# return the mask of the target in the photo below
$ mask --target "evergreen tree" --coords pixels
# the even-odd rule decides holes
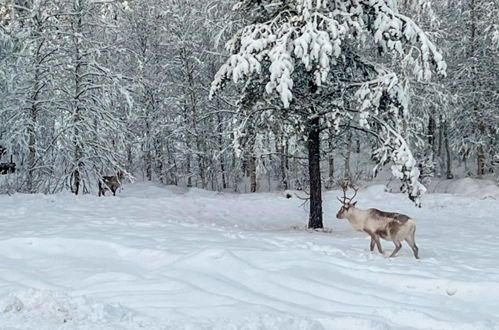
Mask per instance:
[[[392,167],[394,175],[402,180],[411,199],[416,200],[425,188],[418,182],[419,173],[414,159],[404,138],[404,121],[408,110],[405,84],[394,72],[379,64],[371,62],[370,54],[361,51],[370,43],[374,43],[380,52],[400,57],[401,61],[413,67],[415,76],[419,79],[430,79],[432,66],[440,74],[445,74],[446,65],[435,46],[421,29],[409,18],[399,13],[395,1],[299,0],[283,2],[275,0],[238,0],[234,9],[245,11],[251,22],[236,33],[227,45],[231,55],[225,64],[221,67],[212,84],[212,94],[224,86],[227,81],[244,82],[243,101],[240,107],[244,124],[257,121],[285,120],[294,124],[307,142],[310,192],[310,205],[309,228],[322,228],[322,212],[320,154],[321,131],[333,127],[337,133],[342,125],[369,133],[376,137],[379,146],[372,154],[381,165],[391,159],[395,163]],[[242,137],[246,134],[244,125],[238,134]]]

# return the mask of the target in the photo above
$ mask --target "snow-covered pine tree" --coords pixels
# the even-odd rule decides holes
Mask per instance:
[[[152,180],[157,177],[164,182],[173,183],[165,178],[171,162],[170,155],[165,155],[164,149],[171,147],[172,140],[164,138],[170,135],[166,125],[171,119],[166,102],[168,95],[167,83],[169,78],[164,72],[168,58],[167,35],[164,28],[166,19],[164,15],[165,8],[169,3],[162,1],[137,0],[132,2],[123,13],[120,21],[123,43],[126,50],[124,60],[118,64],[119,70],[131,80],[126,90],[130,90],[128,109],[126,118],[127,126],[132,133],[127,140],[128,166],[130,170],[143,169],[145,178]]]
[[[476,161],[476,175],[484,175],[487,169],[493,170],[492,164],[493,158],[498,147],[497,143],[499,139],[499,118],[498,114],[499,102],[499,5],[497,0],[462,0],[449,2],[445,1],[444,6],[452,9],[441,14],[445,19],[449,37],[451,41],[448,46],[449,60],[449,80],[447,86],[450,92],[456,96],[456,100],[453,104],[453,111],[450,117],[450,137],[453,148],[458,151],[462,159],[474,157]]]
[[[113,174],[120,170],[124,170],[123,165],[125,127],[118,113],[119,109],[114,100],[121,98],[120,78],[112,68],[110,59],[120,53],[119,49],[120,45],[116,43],[116,23],[114,17],[116,2],[98,2],[87,0],[61,0],[62,4],[59,16],[62,23],[58,35],[60,39],[60,51],[63,56],[61,65],[60,80],[58,86],[61,95],[59,106],[60,114],[59,125],[64,133],[60,134],[59,145],[61,149],[58,166],[63,172],[61,177],[69,179],[71,190],[75,194],[89,192],[92,184],[105,173]]]
[[[308,150],[310,197],[309,228],[323,228],[320,163],[320,136],[323,129],[332,127],[338,132],[342,125],[371,134],[377,138],[378,146],[373,155],[380,164],[393,160],[392,173],[402,180],[411,199],[416,200],[425,188],[418,182],[419,172],[404,136],[402,123],[408,114],[406,91],[406,86],[396,73],[381,65],[372,62],[370,56],[362,51],[366,45],[374,43],[380,52],[400,57],[401,61],[413,67],[414,74],[420,79],[430,79],[433,67],[439,74],[445,74],[446,65],[436,47],[412,20],[397,11],[398,1],[384,0],[294,0],[284,2],[277,0],[236,0],[234,9],[244,11],[249,21],[226,45],[231,55],[216,75],[212,84],[211,96],[229,81],[244,83],[243,93],[258,95],[258,99],[252,99],[250,105],[245,104],[240,109],[251,109],[249,114],[243,115],[238,137],[245,135],[244,127],[251,121],[285,120],[295,125],[306,141]]]
[[[8,94],[4,96],[5,103],[0,109],[5,115],[5,119],[2,123],[3,128],[2,138],[16,154],[20,164],[18,170],[19,185],[17,189],[32,193],[39,191],[39,187],[43,182],[47,182],[45,175],[50,171],[49,148],[54,135],[53,126],[54,117],[51,112],[54,102],[53,86],[55,73],[54,66],[56,55],[55,35],[58,27],[58,20],[55,14],[58,9],[57,1],[40,0],[42,1],[7,2],[0,10],[8,14],[9,20],[3,19],[5,29],[16,43],[16,51],[12,52],[7,62],[9,66],[2,77],[5,83],[10,85]]]
[[[224,124],[227,120],[226,102],[221,98],[207,103],[206,96],[206,86],[210,84],[214,72],[222,62],[210,50],[216,42],[215,38],[219,34],[221,29],[218,23],[225,7],[223,1],[196,1],[182,0],[166,4],[163,12],[164,24],[164,30],[167,60],[162,73],[166,77],[167,89],[167,105],[170,121],[167,127],[170,132],[168,139],[175,141],[173,148],[176,158],[177,175],[189,186],[217,189],[218,185],[217,181],[222,180],[222,186],[227,187],[226,162],[227,155],[222,155],[220,150],[224,151],[227,142]]]

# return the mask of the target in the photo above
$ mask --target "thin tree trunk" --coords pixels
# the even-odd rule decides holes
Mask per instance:
[[[478,69],[476,63],[476,52],[478,48],[476,36],[480,32],[476,30],[479,20],[477,10],[476,0],[471,0],[469,4],[470,8],[470,48],[468,56],[472,63],[471,68],[472,72],[471,76],[473,97],[473,109],[475,129],[480,139],[483,135],[484,131],[484,126],[480,111],[479,101],[476,95],[480,88],[478,77]],[[476,151],[477,153],[477,175],[480,176],[485,174],[485,151],[482,143],[478,142]]]
[[[186,50],[183,47],[180,52],[180,56],[182,57],[187,80],[188,89],[183,93],[186,93],[189,99],[191,111],[191,123],[197,150],[196,151],[196,155],[199,174],[199,178],[201,179],[201,184],[203,189],[207,188],[208,182],[207,177],[205,169],[206,169],[206,146],[203,142],[198,129],[197,120],[197,104],[198,98],[196,92],[194,78],[194,72],[195,68],[191,64],[190,57]]]
[[[192,183],[191,168],[191,162],[190,155],[187,155],[187,165],[186,163],[187,169],[186,167],[187,175],[187,187],[192,187]]]
[[[438,167],[439,165],[439,169],[437,175],[440,178],[443,174],[445,169],[444,168],[443,152],[444,140],[444,131],[445,123],[442,116],[439,116],[439,120],[438,141],[438,145],[436,148],[439,162]]]
[[[276,150],[280,158],[279,165],[281,180],[281,188],[285,190],[289,189],[288,188],[287,171],[286,167],[287,159],[287,152],[286,148],[285,137],[284,136],[280,136],[277,140],[276,146]]]
[[[323,228],[322,199],[321,183],[320,160],[320,117],[311,119],[308,136],[308,158],[310,193],[310,206],[308,227],[314,229]]]
[[[448,135],[448,131],[447,124],[445,121],[444,126],[444,140],[446,155],[446,175],[447,179],[451,179],[453,178],[452,169],[452,165],[450,149]]]
[[[154,167],[159,175],[160,183],[161,181],[164,185],[166,182],[166,178],[164,172],[164,157],[163,146],[159,138],[155,138],[154,143],[155,157],[154,161],[155,165]]]
[[[435,149],[436,133],[436,122],[434,119],[433,115],[430,115],[428,123],[428,143],[433,151],[434,147]]]
[[[249,165],[250,177],[250,191],[253,193],[257,191],[257,181],[256,166],[256,162],[257,160],[254,154],[252,152],[250,155]]]
[[[484,150],[483,145],[480,144],[477,148],[477,175],[480,176],[484,175],[485,173],[485,154]]]
[[[333,187],[334,183],[335,166],[334,161],[334,147],[333,134],[331,131],[329,141],[329,149],[328,170],[328,188],[329,188]]]
[[[220,156],[220,168],[221,172],[222,184],[223,189],[227,189],[227,182],[225,164],[225,157],[223,153],[223,124],[221,114],[217,112],[217,123],[218,141]],[[217,108],[221,107],[220,106],[218,100],[217,101]]]
[[[82,5],[80,1],[77,1],[77,7],[78,17],[76,21],[76,29],[74,38],[75,46],[75,88],[75,94],[73,100],[75,104],[74,127],[75,128],[73,141],[74,145],[75,168],[73,172],[73,179],[74,186],[73,191],[75,195],[79,194],[81,183],[81,174],[83,165],[82,160],[83,156],[83,152],[81,144],[81,136],[80,125],[83,120],[82,115],[82,110],[79,98],[81,94],[83,71],[83,57],[80,51],[80,38],[79,36],[81,32],[83,22],[81,17]]]
[[[28,133],[28,145],[27,168],[27,193],[35,193],[34,181],[36,162],[36,129],[38,118],[38,111],[39,113],[38,104],[39,94],[44,86],[44,84],[41,80],[40,67],[43,61],[43,57],[40,53],[44,40],[40,38],[37,42],[35,57],[34,84],[31,99],[30,118],[30,122],[27,127]],[[40,36],[42,32],[42,28],[39,24],[37,31]]]
[[[35,193],[34,184],[34,173],[36,165],[36,133],[37,113],[38,111],[36,107],[35,103],[33,104],[30,110],[30,122],[28,126],[28,145],[27,168],[27,193]],[[35,100],[32,101],[35,102],[37,101]]]
[[[344,179],[348,181],[353,183],[352,181],[352,177],[350,161],[351,156],[352,140],[352,133],[348,131],[347,136],[347,144],[345,157],[344,162]]]

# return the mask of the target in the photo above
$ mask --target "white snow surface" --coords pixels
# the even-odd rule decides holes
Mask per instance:
[[[393,248],[393,243],[384,241],[385,256],[369,252],[369,238],[365,234],[353,231],[347,221],[334,218],[339,206],[337,190],[323,194],[325,231],[306,231],[307,208],[299,198],[286,199],[283,193],[231,194],[139,183],[127,185],[116,197],[74,196],[69,194],[0,196],[0,329],[322,329],[499,329],[499,201],[488,189],[487,198],[450,194],[429,194],[423,197],[423,208],[415,208],[405,195],[384,192],[384,186],[371,186],[358,192],[358,207],[405,213],[418,220],[416,241],[419,246],[421,259],[416,261],[406,243],[396,258],[386,258]]]

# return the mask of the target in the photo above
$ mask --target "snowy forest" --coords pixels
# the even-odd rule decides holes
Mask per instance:
[[[76,194],[96,193],[98,178],[123,171],[129,180],[146,180],[218,191],[248,192],[292,189],[305,190],[311,194],[311,208],[320,212],[320,190],[336,187],[336,180],[345,179],[352,183],[371,181],[380,173],[380,180],[400,179],[400,189],[416,202],[425,188],[421,183],[435,178],[497,176],[499,157],[499,3],[495,0],[386,0],[352,1],[204,0],[122,0],[110,1],[74,0],[1,0],[0,5],[0,118],[1,192],[52,193],[67,189]]]
[[[276,330],[393,329],[498,330],[499,261],[499,0],[0,0],[0,329],[35,330]]]

